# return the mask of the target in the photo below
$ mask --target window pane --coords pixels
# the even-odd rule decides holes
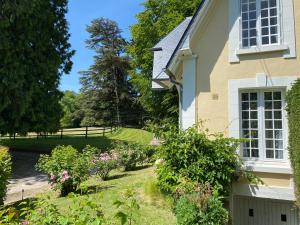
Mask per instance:
[[[265,119],[273,119],[272,111],[265,111]]]
[[[283,149],[284,151],[283,130],[283,119],[282,121],[283,115],[283,108],[282,93],[277,91],[273,92],[265,92],[264,95],[265,118],[265,146],[267,150],[266,153],[266,157],[270,159],[283,159],[284,154]]]
[[[241,111],[242,118],[241,122],[242,130],[242,137],[245,138],[249,139],[249,142],[243,144],[243,157],[251,158],[255,158],[259,157],[259,142],[258,137],[259,139],[258,122],[258,93],[256,92],[250,92],[246,93],[241,93],[241,98],[240,96],[241,101],[241,105],[242,113]]]
[[[273,130],[268,130],[264,133],[266,134],[266,138],[271,139],[273,138]]]
[[[277,44],[278,44],[280,39],[278,33],[279,35],[278,28],[278,17],[277,0],[261,0],[261,9],[260,13],[261,19],[261,35],[262,35],[261,39],[262,45]]]
[[[275,111],[274,114],[274,119],[282,119],[282,112],[280,111]]]
[[[257,38],[256,25],[258,15],[257,14],[256,0],[244,0],[242,1],[241,2],[241,10],[242,28],[241,32],[242,40],[242,46],[243,48],[247,48],[252,46],[256,46],[257,42]]]
[[[250,116],[251,119],[258,119],[258,115],[257,111],[251,111]]]
[[[269,160],[270,159],[274,158],[274,151],[272,150],[267,150],[266,152],[266,156]]]
[[[242,93],[242,101],[249,101],[249,93]]]
[[[272,92],[265,92],[264,95],[264,99],[267,100],[273,100],[272,96]]]
[[[275,139],[282,139],[283,137],[283,131],[281,130],[275,130]]]
[[[279,159],[283,159],[284,158],[283,155],[283,151],[281,150],[276,150],[276,157],[274,158]]]

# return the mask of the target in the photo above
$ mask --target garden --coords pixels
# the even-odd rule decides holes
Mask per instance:
[[[100,224],[146,224],[211,225],[226,225],[230,219],[228,211],[225,207],[230,190],[231,183],[242,177],[252,182],[258,182],[254,176],[242,169],[242,163],[236,153],[236,149],[242,140],[229,139],[218,134],[212,135],[198,127],[193,127],[186,131],[182,131],[171,125],[169,126],[154,126],[150,128],[161,141],[160,146],[153,146],[149,145],[153,133],[142,130],[122,129],[113,134],[105,148],[99,146],[93,146],[93,142],[82,149],[75,145],[58,145],[48,154],[42,154],[35,168],[48,176],[51,190],[45,191],[32,198],[6,205],[1,208],[0,215],[0,224]],[[2,203],[5,198],[6,186],[9,177],[11,164],[9,153],[5,147],[1,151],[2,162],[1,181],[1,195]]]

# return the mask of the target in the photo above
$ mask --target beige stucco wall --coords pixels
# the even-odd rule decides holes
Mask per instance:
[[[262,173],[256,172],[255,175],[260,178],[263,183],[265,186],[274,187],[280,187],[289,188],[293,187],[293,179],[291,175],[285,174],[266,173]],[[249,183],[246,179],[242,179],[238,182],[241,184],[249,184]]]
[[[232,79],[243,79],[256,78],[256,75],[263,73],[269,77],[286,76],[300,76],[300,58],[288,59],[283,59],[283,52],[251,55],[240,57],[240,63],[233,64],[229,63],[229,50],[228,43],[229,31],[228,18],[229,14],[228,8],[229,0],[217,0],[214,8],[206,19],[203,26],[197,32],[191,43],[191,48],[194,54],[198,55],[197,62],[197,76],[196,80],[197,88],[196,94],[197,98],[196,111],[197,121],[205,121],[204,126],[212,132],[221,132],[229,135],[229,124],[228,81]],[[290,175],[263,173],[258,173],[258,175],[267,186],[291,187],[292,183],[292,179]],[[294,0],[296,29],[297,55],[300,56],[300,1]]]
[[[228,20],[229,22],[228,0],[216,1],[214,8],[206,19],[205,25],[196,33],[195,37],[192,41],[191,47],[194,54],[198,55],[197,64],[197,105],[196,109],[197,113],[197,120],[205,120],[205,126],[212,132],[222,132],[228,135],[228,126],[229,122],[228,111],[228,81],[231,79],[240,79],[255,78],[257,73],[262,73],[266,74],[270,77],[283,76],[300,76],[300,62],[299,57],[294,59],[284,59],[281,53],[274,53],[260,54],[244,56],[240,58],[240,63],[233,64],[229,63],[229,52],[228,43],[229,29]],[[300,54],[300,1],[294,1],[296,22],[297,50],[298,57]]]

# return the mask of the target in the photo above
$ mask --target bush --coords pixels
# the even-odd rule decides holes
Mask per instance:
[[[37,166],[38,170],[45,173],[49,175],[50,181],[53,187],[60,190],[61,196],[65,196],[71,192],[73,192],[78,189],[81,183],[87,179],[90,173],[91,167],[91,163],[93,156],[97,150],[89,146],[86,147],[83,151],[83,153],[80,153],[75,149],[71,146],[58,146],[52,151],[51,156],[47,155],[42,155],[39,160]]]
[[[85,224],[98,225],[107,224],[104,218],[101,205],[99,204],[97,200],[90,197],[85,197],[81,196],[80,199],[77,195],[73,195],[69,197],[74,203],[68,208],[67,213],[59,211],[57,207],[47,199],[43,199],[27,204],[21,203],[20,207],[19,205],[20,210],[14,208],[10,208],[0,211],[0,224],[6,225],[17,225],[21,224],[25,225],[29,224],[40,225],[65,224]]]
[[[109,174],[112,170],[117,168],[117,157],[113,154],[106,153],[102,153],[102,154],[95,156],[94,157],[92,161],[92,170],[93,172],[104,180],[108,180],[107,179],[109,176]]]
[[[209,184],[201,185],[197,185],[192,188],[190,187],[194,184],[188,182],[187,186],[180,190],[177,190],[179,199],[177,202],[175,211],[177,219],[177,224],[180,225],[224,225],[228,224],[229,219],[229,215],[226,209],[224,209],[222,201],[217,192],[212,190]]]
[[[134,143],[119,143],[113,148],[113,152],[115,152],[117,156],[119,165],[124,168],[125,171],[135,170],[136,169],[138,165],[144,165],[144,163],[153,161],[154,150],[149,146],[146,146]]]
[[[292,163],[294,174],[295,183],[297,196],[298,200],[297,201],[299,207],[300,205],[299,193],[300,189],[300,80],[299,80],[293,85],[292,89],[288,92],[287,97],[287,107],[289,127],[289,150],[290,158]]]
[[[170,129],[162,134],[161,138],[163,142],[159,149],[159,155],[163,162],[157,169],[159,186],[166,192],[174,192],[179,184],[181,178],[187,178],[196,183],[209,183],[214,190],[218,190],[222,194],[229,194],[232,182],[237,180],[241,175],[245,175],[248,178],[250,178],[249,174],[242,169],[242,163],[236,152],[237,148],[240,144],[241,141],[229,138],[225,138],[221,135],[209,135],[206,131],[202,131],[197,127],[191,128],[185,131],[179,130],[171,126]]]
[[[8,180],[11,174],[11,157],[7,148],[0,146],[0,205],[3,205],[7,190]]]
[[[199,211],[196,205],[191,202],[187,197],[181,197],[178,202],[177,202],[175,211],[178,225],[194,225],[198,224],[199,218]]]

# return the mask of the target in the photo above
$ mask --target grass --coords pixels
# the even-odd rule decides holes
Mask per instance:
[[[95,136],[86,138],[79,136],[69,137],[62,139],[57,138],[37,139],[32,139],[28,138],[12,140],[6,139],[1,140],[0,145],[6,146],[13,150],[20,151],[46,152],[45,153],[49,152],[58,145],[71,145],[76,148],[82,150],[86,145],[90,145],[100,149],[104,149],[110,146],[114,141],[120,141],[137,142],[141,144],[149,144],[154,135],[146,131],[138,129],[126,128],[122,128],[111,134],[107,134],[106,136]]]
[[[134,190],[140,206],[139,214],[141,215],[137,224],[146,225],[171,225],[176,224],[176,219],[172,211],[172,207],[171,200],[166,197],[153,187],[153,182],[156,180],[153,166],[152,167],[132,172],[123,172],[115,171],[112,175],[112,179],[105,181],[101,181],[94,177],[87,181],[85,185],[89,186],[92,190],[99,190],[89,195],[89,196],[100,202],[102,206],[104,214],[106,218],[113,219],[117,210],[113,203],[117,200],[122,199],[123,193],[127,190]],[[68,208],[73,202],[73,200],[67,197],[61,198],[57,198],[57,193],[51,190],[50,194],[51,198],[51,202],[58,206],[58,208],[68,214]],[[99,193],[101,193],[101,197],[99,200]]]

